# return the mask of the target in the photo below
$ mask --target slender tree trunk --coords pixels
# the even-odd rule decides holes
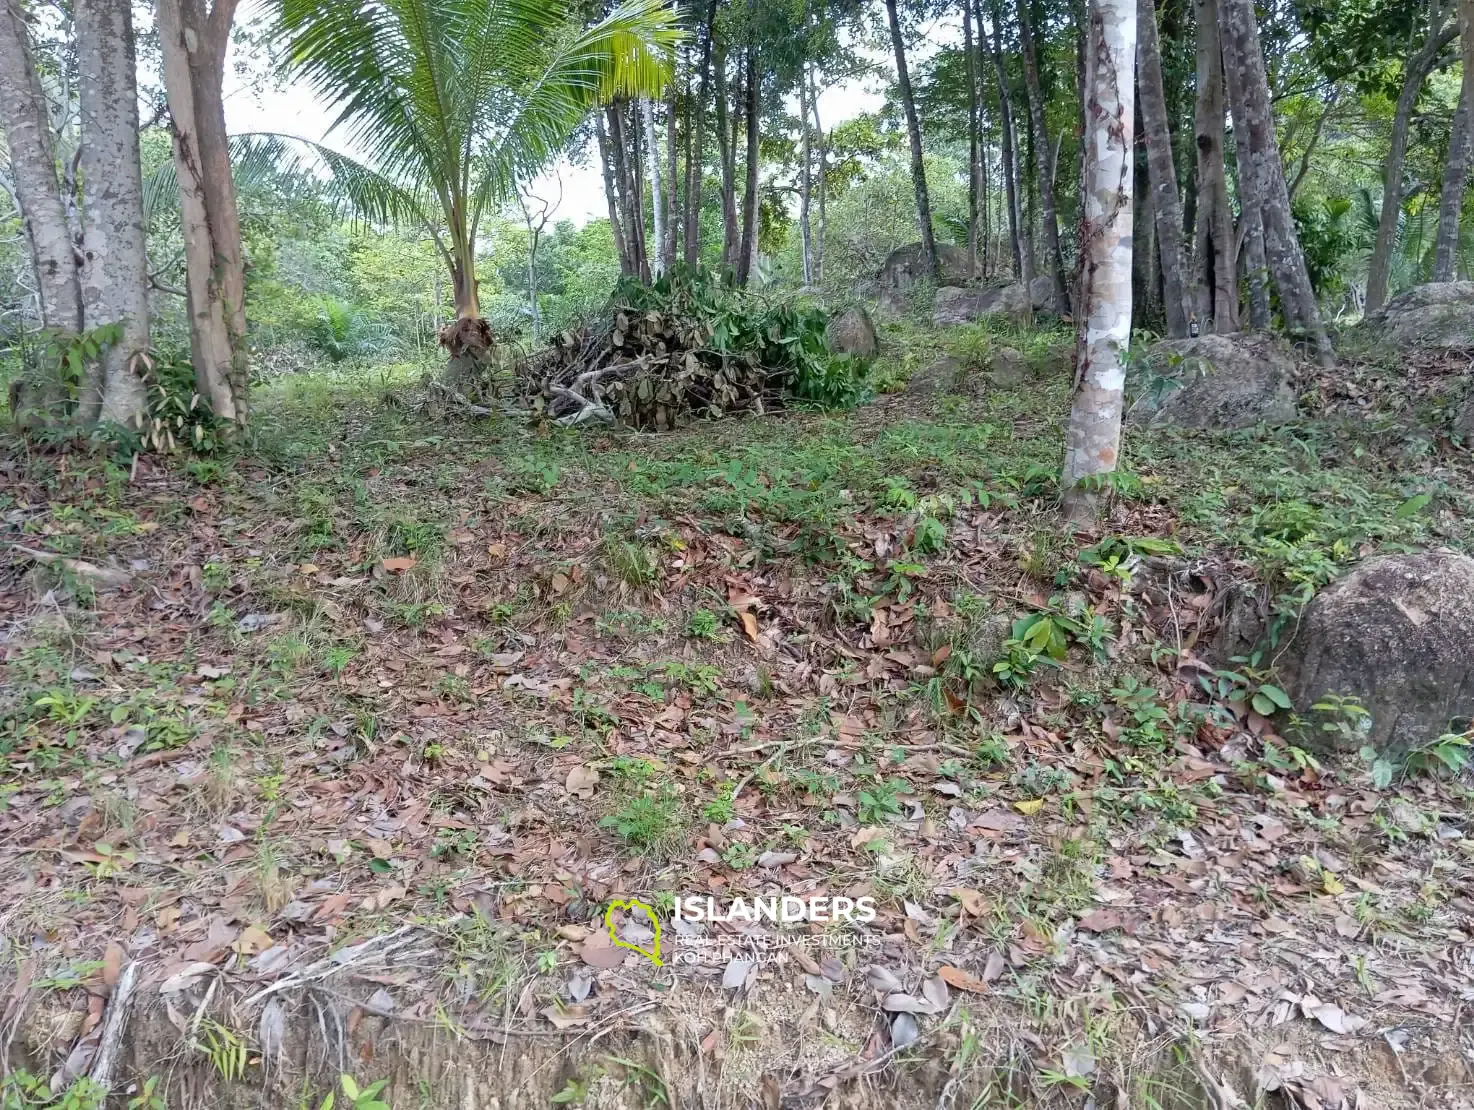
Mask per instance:
[[[921,133],[908,71],[896,0],[884,0],[897,67],[898,89],[904,112],[910,148],[911,170],[916,201],[923,269],[933,280],[940,281],[941,273],[935,239],[925,172]]]
[[[715,104],[721,174],[721,197],[724,234],[721,265],[724,270],[734,265],[738,244],[738,226],[736,205],[735,156],[736,129],[741,107],[731,113],[732,118],[729,124],[728,104],[736,100],[732,83],[727,79],[725,46],[719,42],[715,48],[716,86]],[[737,85],[740,89],[740,75]]]
[[[192,349],[198,389],[219,419],[243,425],[247,417],[247,354],[244,307],[244,257],[225,126],[222,91],[224,60],[236,0],[217,0],[208,11],[203,0],[158,0],[156,16],[164,61],[163,73],[173,130],[174,161],[181,194]]]
[[[812,184],[811,169],[811,153],[807,83],[802,76],[799,83],[800,109],[800,168],[799,181],[800,203],[800,238],[802,281],[806,287],[813,283],[811,223],[810,216]]]
[[[1132,233],[1132,316],[1140,327],[1153,319],[1154,271],[1151,264],[1154,247],[1152,231],[1152,196],[1145,144],[1138,138],[1132,153],[1132,192],[1133,204]],[[1142,136],[1144,131],[1141,108],[1141,90],[1138,82],[1133,135]],[[1141,40],[1138,36],[1138,59]]]
[[[1168,335],[1175,338],[1187,337],[1190,308],[1184,284],[1182,264],[1182,217],[1163,80],[1154,0],[1138,0],[1137,14],[1139,95],[1151,194],[1150,203],[1159,250],[1164,306]]]
[[[1248,124],[1248,143],[1251,172],[1247,175],[1254,183],[1260,216],[1264,226],[1267,259],[1288,318],[1313,341],[1318,360],[1325,366],[1334,366],[1335,355],[1322,320],[1291,215],[1283,165],[1274,128],[1271,103],[1252,0],[1223,0],[1226,57],[1233,55]],[[1239,149],[1242,166],[1243,145]]]
[[[32,57],[28,32],[19,0],[0,0],[0,119],[9,148],[14,188],[20,209],[23,230],[36,280],[42,325],[62,335],[75,334],[83,328],[81,293],[75,251],[58,182],[54,142],[44,92]],[[62,401],[59,380],[43,399],[46,403]]]
[[[1238,173],[1240,213],[1233,241],[1235,247],[1225,258],[1233,263],[1234,310],[1241,325],[1243,320],[1243,306],[1238,303],[1237,290],[1242,286],[1246,287],[1249,325],[1252,330],[1265,331],[1271,326],[1269,273],[1265,250],[1264,230],[1258,190],[1254,179],[1248,176],[1251,167],[1249,129],[1240,74],[1237,67],[1225,65],[1225,85],[1233,129],[1235,162]]]
[[[1195,127],[1197,154],[1196,177],[1196,223],[1194,237],[1194,283],[1197,288],[1197,311],[1204,326],[1211,318],[1213,331],[1222,334],[1238,331],[1238,300],[1233,219],[1228,200],[1225,152],[1223,52],[1220,42],[1218,0],[1195,0],[1197,30]]]
[[[636,269],[625,231],[621,211],[622,205],[615,181],[614,159],[605,125],[605,112],[597,112],[594,117],[599,154],[611,229],[622,275],[635,273]]]
[[[1060,245],[1052,163],[1044,112],[1045,106],[1039,75],[1036,51],[1028,8],[1031,0],[1016,0],[1023,54],[1025,82],[1037,174],[1037,186],[1040,204],[1046,260],[1054,286],[1056,312],[1066,315],[1070,309]]]
[[[1001,30],[1001,13],[997,0],[993,0],[991,13],[993,26],[991,55],[994,66],[999,100],[1001,141],[1000,145],[1001,171],[1004,181],[1006,206],[1014,277],[1021,277],[1023,273],[1021,234],[1022,230],[1021,209],[1017,185],[1016,150],[1013,107],[1003,60]]]
[[[980,123],[976,50],[973,42],[972,5],[971,0],[964,0],[963,13],[965,68],[968,86],[969,184],[968,259],[968,274],[970,278],[977,278],[979,271],[980,226],[979,222],[980,154]]]
[[[1441,25],[1444,15],[1441,5],[1435,1],[1430,11],[1430,28],[1424,44],[1406,63],[1403,83],[1394,113],[1385,168],[1383,194],[1377,233],[1368,269],[1365,311],[1371,312],[1381,307],[1387,298],[1390,263],[1402,202],[1402,179],[1411,118],[1420,92],[1439,55],[1458,32],[1457,24]]]
[[[684,254],[687,265],[694,267],[700,262],[700,225],[704,180],[702,167],[705,151],[705,126],[711,87],[711,68],[717,0],[709,0],[708,5],[704,39],[702,43],[699,89],[693,112],[694,117],[693,136],[687,166],[687,212],[684,224]]]
[[[624,225],[624,235],[630,256],[630,274],[647,281],[649,275],[643,248],[643,212],[638,190],[638,161],[636,152],[632,150],[622,104],[614,104],[607,109],[610,131],[609,142],[619,186],[620,209]]]
[[[668,185],[665,200],[665,234],[662,240],[663,268],[668,272],[675,262],[679,237],[679,225],[680,213],[679,198],[678,115],[679,101],[676,82],[672,80],[669,85],[669,94],[667,102],[667,163]]]
[[[1131,334],[1132,220],[1132,162],[1134,111],[1133,61],[1135,57],[1137,10],[1136,0],[1091,0],[1084,86],[1087,120],[1084,204],[1081,233],[1075,391],[1068,431],[1061,487],[1066,515],[1075,520],[1091,520],[1098,514],[1098,488],[1082,480],[1114,471],[1118,463],[1124,395],[1125,357]]]
[[[744,287],[749,283],[753,272],[757,250],[757,220],[759,181],[760,95],[761,76],[757,64],[757,48],[751,44],[747,47],[746,160],[746,179],[742,210],[742,228],[740,252],[737,264],[737,285]]]
[[[654,122],[652,104],[648,98],[641,98],[640,110],[643,123],[652,205],[653,242],[654,246],[651,262],[652,274],[658,278],[664,271],[664,247],[666,235],[666,211],[662,197],[660,154]]]
[[[1457,269],[1457,248],[1460,236],[1462,202],[1467,176],[1471,138],[1470,131],[1474,124],[1474,50],[1474,0],[1459,0],[1458,12],[1463,70],[1460,98],[1451,135],[1440,203],[1440,210],[1433,277],[1435,281],[1450,281],[1455,278]]]
[[[980,264],[982,276],[986,278],[991,273],[989,262],[997,256],[992,247],[989,187],[991,152],[987,142],[982,140],[980,158],[979,181],[981,219],[980,233],[982,246]]]
[[[149,346],[148,274],[140,156],[131,0],[78,0],[75,6],[81,111],[81,172],[85,188],[81,280],[84,325],[88,331],[110,324],[121,325],[121,336],[103,354],[83,393],[80,415],[87,423],[98,419],[135,427],[141,426],[146,410],[146,387],[134,369],[136,355]]]
[[[818,194],[818,233],[813,245],[813,261],[815,281],[822,286],[824,279],[824,251],[827,229],[826,197],[827,189],[827,147],[818,107],[818,91],[813,67],[810,67],[808,76],[811,108],[817,152],[818,172],[817,176]]]

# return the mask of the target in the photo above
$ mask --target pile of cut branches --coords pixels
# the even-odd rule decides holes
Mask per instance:
[[[726,288],[712,274],[679,267],[649,286],[625,280],[616,289],[605,317],[593,325],[560,333],[547,347],[530,355],[518,367],[519,384],[535,410],[565,425],[615,422],[643,430],[665,430],[692,422],[744,412],[761,413],[794,397],[831,405],[855,401],[861,390],[863,367],[852,360],[830,355],[825,342],[826,318],[822,310],[784,301],[769,303],[751,294]]]

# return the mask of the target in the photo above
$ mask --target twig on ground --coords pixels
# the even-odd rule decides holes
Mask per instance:
[[[111,1089],[112,1075],[118,1062],[138,976],[139,961],[131,961],[123,970],[109,1000],[105,1022],[97,1053],[90,1074],[91,1079],[105,1093]]]
[[[102,567],[84,560],[67,557],[51,552],[43,551],[12,543],[11,549],[22,554],[36,562],[49,565],[57,565],[74,574],[91,580],[107,588],[116,588],[130,584],[133,580],[133,574],[116,567]]]

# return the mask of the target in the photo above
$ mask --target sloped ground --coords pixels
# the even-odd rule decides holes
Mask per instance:
[[[12,1064],[63,1086],[91,1065],[125,966],[139,983],[116,1086],[153,1079],[170,1106],[317,1106],[342,1074],[377,1081],[392,1106],[1099,1105],[1222,1106],[1287,1099],[1304,1106],[1473,1106],[1473,834],[1465,785],[1418,776],[1378,792],[1360,759],[1319,755],[1283,716],[1265,721],[1246,703],[1269,676],[1215,656],[1212,641],[1245,585],[1278,613],[1354,558],[1393,546],[1470,546],[1471,456],[1418,423],[1436,405],[1371,364],[1302,387],[1318,419],[1274,432],[1138,436],[1104,528],[1075,535],[1050,508],[1068,381],[1040,344],[1041,377],[1015,392],[877,402],[840,415],[797,413],[651,436],[563,432],[421,412],[368,381],[296,379],[261,401],[260,442],[239,457],[123,469],[78,455],[23,455],[3,464],[0,508],[15,543],[127,572],[122,588],[11,548],[0,606],[6,670],[0,750],[0,947],[11,981],[0,1031]],[[757,962],[761,927],[675,925],[673,898],[778,895],[874,897],[874,924],[808,928],[814,942]],[[652,962],[604,940],[605,906],[634,896],[662,913],[666,955],[703,950],[702,963]],[[1005,641],[1027,617],[1059,660]],[[649,945],[640,922],[616,916],[623,939]],[[973,353],[991,339],[970,331],[953,342]]]

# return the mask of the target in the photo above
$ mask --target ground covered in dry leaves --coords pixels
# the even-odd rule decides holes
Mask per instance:
[[[118,1080],[189,1105],[201,1071],[318,1104],[339,1072],[386,1087],[393,1106],[451,1104],[455,1080],[415,1073],[383,1030],[416,1027],[505,1063],[508,1044],[549,1046],[526,1105],[814,1105],[857,1089],[875,1105],[1134,1105],[1473,1106],[1474,842],[1466,784],[1417,773],[1377,790],[1362,758],[1327,754],[1273,706],[1269,659],[1229,662],[1213,645],[1228,612],[1250,598],[1282,625],[1308,593],[1359,556],[1386,549],[1470,545],[1474,459],[1419,421],[1439,403],[1440,367],[1419,365],[1424,397],[1370,366],[1302,386],[1315,418],[1288,429],[1222,435],[1136,432],[1104,526],[1086,535],[1061,524],[1053,491],[1068,381],[1046,352],[1021,390],[880,400],[840,414],[793,413],[649,435],[567,431],[433,413],[362,378],[290,380],[260,400],[258,441],[233,456],[120,465],[84,452],[11,454],[0,466],[6,553],[0,557],[0,956],[0,1036],[14,1065],[63,1087],[90,1067],[123,968],[136,966],[138,1000],[174,1023],[168,1051],[127,1056]],[[872,896],[880,914],[871,926],[802,926],[808,947],[764,948],[777,927],[672,923],[673,897]],[[665,953],[702,952],[659,966],[606,940],[605,907],[633,897],[663,915]],[[657,1020],[675,1057],[607,1047]],[[643,920],[616,915],[624,939],[649,945]],[[280,1043],[300,1014],[315,1048]]]

